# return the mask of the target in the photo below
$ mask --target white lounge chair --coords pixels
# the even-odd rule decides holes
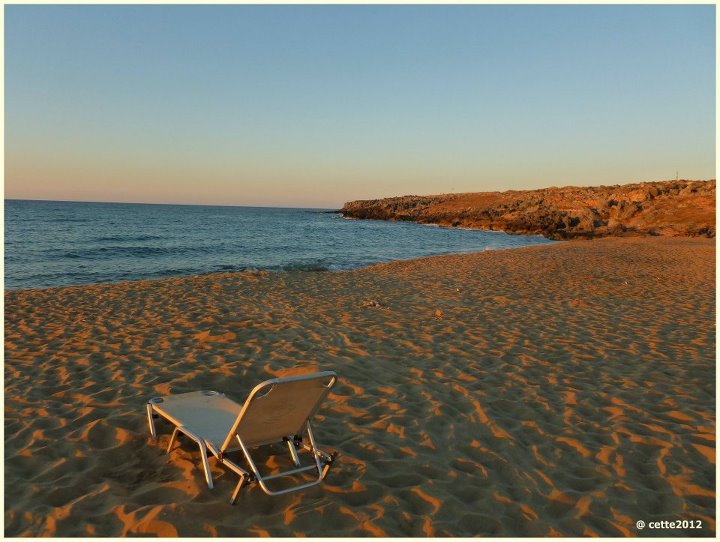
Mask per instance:
[[[221,393],[214,391],[200,391],[149,399],[146,407],[150,432],[154,439],[157,435],[153,418],[159,415],[175,426],[168,448],[169,454],[178,433],[186,435],[199,445],[206,480],[210,489],[214,488],[208,461],[208,449],[219,462],[239,475],[240,479],[229,502],[233,505],[242,487],[250,481],[256,481],[267,495],[278,495],[303,489],[320,483],[325,477],[335,457],[317,448],[311,425],[311,419],[337,380],[335,372],[327,371],[312,374],[271,379],[263,382],[254,388],[242,406]],[[250,450],[277,443],[286,443],[295,468],[272,475],[261,475]],[[267,481],[312,470],[317,470],[317,479],[284,489],[270,490]],[[228,458],[228,454],[240,450],[248,462],[250,473]],[[298,448],[310,451],[313,465],[301,466]],[[303,441],[303,433],[307,433],[309,443]]]

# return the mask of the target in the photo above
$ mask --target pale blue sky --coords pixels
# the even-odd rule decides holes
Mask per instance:
[[[543,186],[609,184],[680,177],[706,180],[715,176],[715,6],[510,6],[169,6],[5,6],[5,194],[8,198],[337,207],[347,200],[395,195],[534,188]]]

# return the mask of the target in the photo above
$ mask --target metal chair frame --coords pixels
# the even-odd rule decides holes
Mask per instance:
[[[250,468],[250,473],[228,458],[227,454],[208,441],[182,425],[177,424],[155,406],[163,402],[163,397],[154,397],[147,402],[146,409],[150,433],[153,439],[157,439],[154,417],[161,416],[175,426],[167,450],[169,455],[179,434],[184,434],[199,446],[205,479],[209,488],[213,490],[214,486],[208,459],[208,449],[219,463],[236,473],[240,478],[230,499],[230,505],[235,503],[242,488],[250,482],[256,481],[266,494],[276,496],[311,487],[323,481],[336,457],[336,453],[329,454],[317,448],[310,418],[314,412],[309,415],[303,426],[301,434],[284,436],[282,439],[251,446],[247,446],[236,432],[238,423],[236,422],[231,430]],[[250,451],[264,445],[275,444],[285,442],[295,468],[270,475],[262,475],[251,455]],[[328,389],[335,384],[337,377],[332,371],[313,375],[305,375],[298,377],[290,377],[267,380],[254,388],[238,417],[238,422],[253,398],[266,388],[284,382],[322,376],[332,376]],[[317,478],[309,482],[296,485],[285,489],[273,490],[268,486],[267,482],[274,479],[291,476],[316,469]],[[310,451],[314,464],[302,467],[297,449],[300,444],[304,450]],[[309,444],[302,441],[302,433],[307,433]],[[214,391],[201,392],[210,395],[223,395]]]

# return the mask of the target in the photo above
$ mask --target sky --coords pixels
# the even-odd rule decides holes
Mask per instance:
[[[344,201],[401,195],[539,188],[549,186],[618,184],[675,178],[706,179],[715,178],[715,5],[499,5],[305,5],[153,5],[5,5],[5,198],[339,208]]]

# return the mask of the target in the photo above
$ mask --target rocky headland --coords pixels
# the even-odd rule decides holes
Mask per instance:
[[[673,180],[610,186],[584,187],[555,187],[523,191],[487,192],[397,197],[374,200],[359,200],[346,203],[340,211],[346,217],[362,219],[402,220],[449,226],[496,230],[519,234],[540,234],[552,239],[593,238],[597,237],[645,235],[666,236],[715,237],[715,180],[703,181]]]

